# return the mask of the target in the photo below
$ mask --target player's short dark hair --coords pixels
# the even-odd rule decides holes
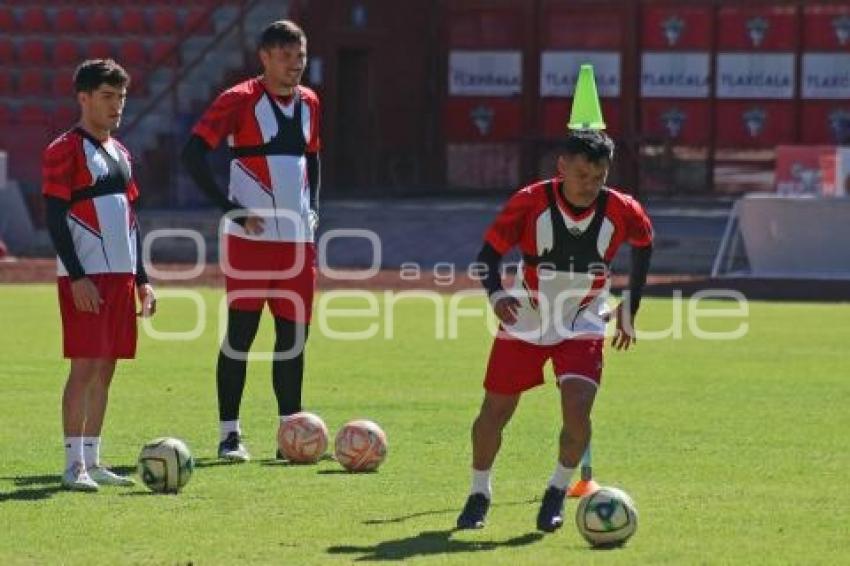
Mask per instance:
[[[306,42],[306,36],[301,28],[296,24],[289,20],[279,20],[269,24],[262,32],[258,41],[258,50],[269,49],[286,46],[296,43]]]
[[[561,146],[561,153],[572,155],[584,155],[589,162],[596,163],[604,160],[610,163],[613,160],[615,145],[613,141],[607,134],[600,130],[572,130],[567,137]]]
[[[127,87],[130,82],[130,76],[121,66],[112,59],[91,59],[83,62],[77,67],[74,73],[74,84],[75,92],[92,92],[104,84],[118,88]]]

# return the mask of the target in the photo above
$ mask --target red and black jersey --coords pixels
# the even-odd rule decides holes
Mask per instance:
[[[641,206],[632,198],[614,189],[603,188],[595,202],[577,215],[565,201],[561,189],[562,179],[551,179],[527,186],[514,194],[486,232],[485,240],[502,256],[516,245],[524,258],[516,282],[516,290],[524,296],[516,328],[507,330],[527,341],[544,344],[554,344],[575,334],[597,334],[605,330],[600,318],[610,282],[608,267],[622,244],[627,243],[637,247],[651,246],[653,236],[651,222]]]
[[[43,196],[61,200],[68,205],[67,222],[76,255],[85,274],[108,273],[136,273],[138,261],[138,227],[133,206],[138,197],[138,189],[132,177],[131,158],[126,148],[113,138],[101,143],[79,127],[60,135],[43,152]],[[59,258],[57,264],[59,276],[68,275],[68,270]]]
[[[292,97],[282,98],[272,95],[258,77],[236,85],[221,94],[205,112],[193,130],[193,134],[198,135],[213,149],[225,138],[231,151],[229,198],[243,207],[273,217],[266,220],[264,234],[249,238],[279,241],[311,241],[313,235],[303,229],[310,210],[309,187],[305,154],[319,152],[321,144],[319,134],[319,99],[311,89],[298,85]],[[227,232],[240,237],[249,237],[237,223],[227,222]]]

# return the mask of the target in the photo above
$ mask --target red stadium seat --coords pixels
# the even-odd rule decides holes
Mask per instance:
[[[14,59],[15,49],[14,51],[14,46],[11,40],[3,38],[0,38],[0,64],[6,64],[11,63]]]
[[[184,28],[188,30],[192,33],[200,34],[205,33],[213,33],[214,31],[213,23],[207,8],[198,8],[192,9],[186,14],[186,16]]]
[[[117,29],[121,32],[127,34],[143,34],[147,32],[147,26],[145,14],[141,9],[133,7],[122,9],[117,19]]]
[[[83,28],[82,27],[77,9],[72,7],[66,7],[59,10],[54,16],[53,27],[55,31],[66,33],[74,33],[81,32]]]
[[[160,40],[153,45],[151,56],[151,61],[154,65],[173,66],[179,63],[179,50],[175,49],[176,43],[169,41],[164,41]]]
[[[55,108],[53,114],[52,119],[54,130],[63,131],[71,128],[79,119],[80,110],[78,105],[60,105]]]
[[[115,49],[111,42],[103,40],[96,40],[88,43],[86,50],[86,57],[90,59],[94,59],[111,58],[115,56]]]
[[[177,14],[173,8],[162,7],[155,10],[152,16],[152,21],[151,32],[158,34],[172,34],[176,33],[178,29]]]
[[[109,33],[115,31],[115,26],[110,12],[104,9],[88,10],[82,17],[86,30],[91,33]]]
[[[13,94],[13,86],[11,74],[7,72],[3,72],[5,73],[0,73],[0,96],[9,96]]]
[[[80,54],[79,45],[76,41],[65,39],[61,39],[54,44],[52,62],[53,60],[54,65],[72,65],[80,63]]]
[[[41,7],[32,7],[25,10],[22,14],[20,20],[20,29],[25,32],[47,32],[50,28],[49,21],[45,9]]]
[[[54,97],[61,98],[68,98],[74,96],[73,75],[63,71],[54,71],[51,81],[51,92]]]
[[[7,32],[12,31],[15,27],[15,22],[14,17],[10,9],[5,7],[0,7],[0,32]]]
[[[143,67],[147,65],[148,61],[148,55],[146,47],[142,42],[134,40],[126,40],[119,46],[119,63],[124,66],[134,67]]]
[[[22,63],[27,65],[40,66],[46,65],[48,60],[47,47],[44,41],[36,39],[30,39],[22,42],[18,45],[18,60]]]
[[[30,69],[22,72],[18,78],[17,93],[20,96],[41,96],[46,94],[44,75],[41,69]]]

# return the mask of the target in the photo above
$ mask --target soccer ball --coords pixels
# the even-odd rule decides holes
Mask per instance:
[[[387,444],[386,435],[376,423],[366,420],[355,420],[346,423],[336,436],[335,441],[335,456],[338,462],[346,469],[353,472],[370,471],[376,470],[385,459],[387,452]]]
[[[189,449],[183,441],[175,438],[157,438],[143,446],[138,461],[138,471],[144,484],[153,491],[159,493],[177,493],[184,487],[189,480],[194,469],[194,460]]]
[[[622,490],[611,487],[603,487],[598,490],[582,497],[579,503],[576,514],[576,521],[579,532],[593,547],[613,547],[623,545],[635,533],[638,522],[637,510],[631,498]]]
[[[329,433],[326,426],[322,419],[316,415],[308,412],[300,412],[287,417],[281,422],[278,433],[278,446],[281,452],[288,460],[298,463],[315,463],[324,455],[327,449]]]

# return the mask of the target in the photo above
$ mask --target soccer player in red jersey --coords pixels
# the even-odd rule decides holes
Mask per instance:
[[[63,485],[71,490],[96,491],[99,485],[134,485],[132,479],[117,475],[100,464],[99,457],[101,434],[110,386],[118,360],[135,358],[137,336],[135,290],[141,306],[141,316],[151,316],[155,310],[155,295],[146,275],[142,259],[141,238],[135,207],[139,192],[132,176],[130,153],[110,133],[119,126],[130,78],[125,70],[112,60],[86,60],[75,71],[74,82],[82,117],[77,125],[54,140],[43,153],[43,195],[45,199],[49,234],[57,252],[59,303],[63,330],[64,356],[72,361],[63,397],[63,420],[66,454],[66,468],[62,478]]]
[[[197,185],[226,213],[222,253],[225,267],[228,314],[226,337],[218,357],[217,384],[220,427],[219,458],[243,463],[251,457],[242,441],[239,413],[246,375],[246,359],[258,328],[263,308],[267,302],[274,317],[276,335],[272,376],[280,420],[301,410],[305,342],[311,316],[315,278],[314,235],[318,221],[319,167],[319,101],[315,92],[299,84],[306,64],[307,39],[297,24],[284,20],[270,23],[261,34],[257,48],[264,74],[231,87],[216,98],[200,119],[183,151],[183,161]],[[216,185],[206,155],[226,138],[230,154],[229,196]]]
[[[457,521],[458,528],[482,528],[491,501],[491,469],[501,443],[502,432],[516,408],[522,393],[544,382],[543,365],[551,359],[560,392],[563,423],[555,469],[545,491],[537,519],[537,528],[548,533],[562,526],[565,491],[591,437],[591,410],[600,381],[603,363],[603,337],[608,315],[605,305],[609,283],[609,265],[623,242],[632,245],[632,263],[629,292],[616,309],[617,326],[612,345],[618,350],[626,350],[635,340],[633,323],[647,275],[652,246],[652,224],[640,205],[632,198],[604,185],[614,153],[614,142],[600,130],[579,130],[571,132],[564,143],[557,162],[559,177],[529,185],[514,194],[488,230],[478,260],[483,282],[501,326],[493,344],[484,383],[485,395],[480,412],[472,427],[473,456],[471,493]],[[501,257],[517,246],[523,258],[512,291],[504,291],[500,274]]]

